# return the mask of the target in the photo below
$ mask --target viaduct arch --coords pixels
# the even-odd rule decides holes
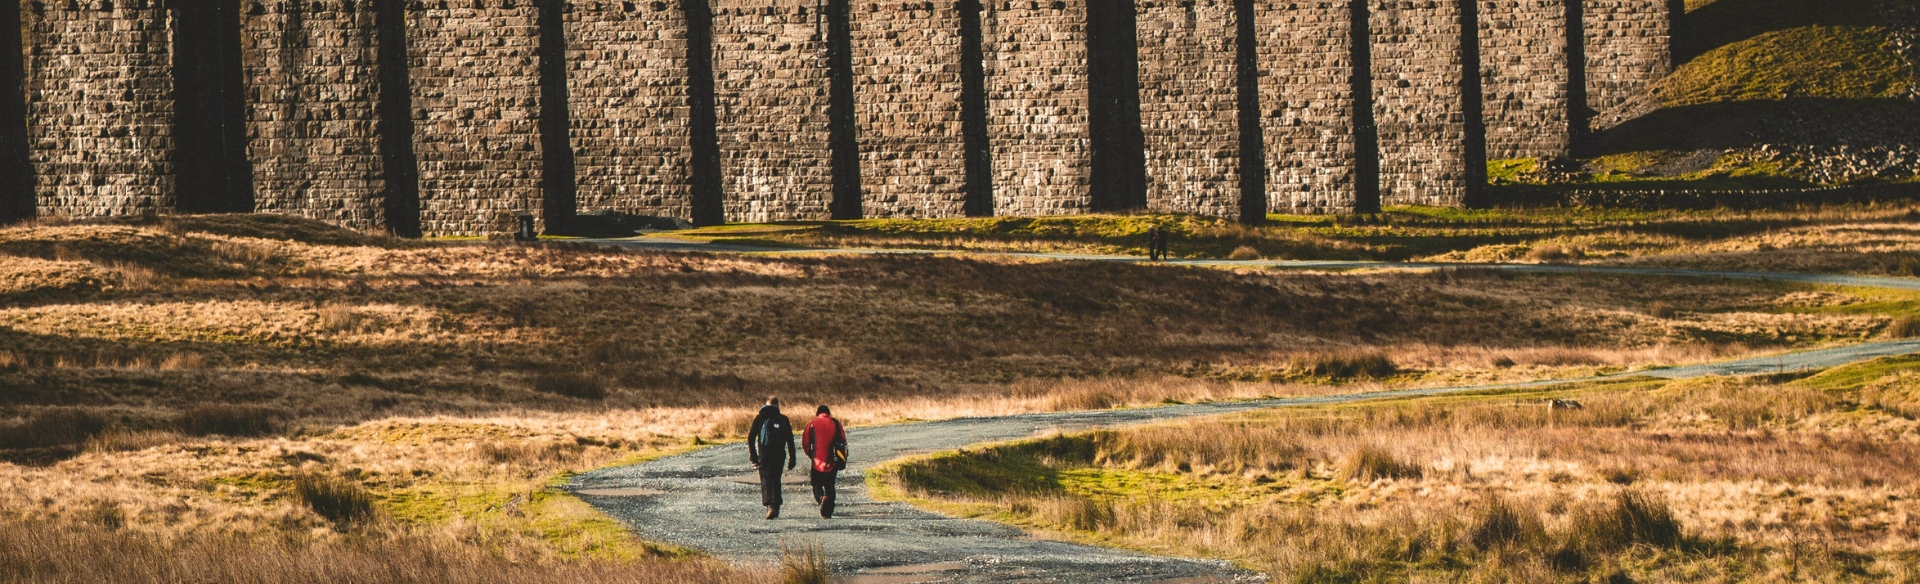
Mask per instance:
[[[1258,220],[1269,211],[1314,213],[1369,210],[1384,204],[1474,204],[1487,159],[1569,155],[1595,115],[1626,103],[1669,71],[1672,2],[1664,0],[219,0],[0,0],[0,218],[268,210],[408,235],[479,234],[502,211],[532,210],[554,229],[576,212],[603,209],[689,218],[698,223],[839,218],[1066,214],[1139,208]]]

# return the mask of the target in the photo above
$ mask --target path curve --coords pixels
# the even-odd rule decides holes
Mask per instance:
[[[745,444],[722,445],[636,465],[596,470],[573,477],[568,489],[648,540],[668,542],[744,563],[777,563],[783,544],[821,544],[836,573],[848,575],[851,582],[1218,582],[1259,579],[1219,561],[1183,559],[1037,539],[1015,528],[982,520],[952,518],[898,503],[873,501],[866,489],[863,472],[877,462],[1057,431],[1072,431],[1279,407],[1555,385],[1591,380],[1651,377],[1674,379],[1821,369],[1880,357],[1920,353],[1920,338],[1867,343],[1715,363],[1625,373],[1582,379],[1389,391],[1131,409],[976,417],[851,429],[855,461],[838,481],[840,509],[835,519],[823,520],[811,512],[804,468],[786,475],[788,506],[781,520],[761,520],[755,474],[746,464]],[[1345,269],[1422,269],[1471,267],[1543,273],[1585,273],[1729,278],[1920,290],[1920,279],[1763,272],[1742,272],[1560,265],[1188,260],[1165,262],[1170,265]],[[634,240],[604,240],[595,242],[637,249],[711,252],[867,254],[940,254],[948,252],[856,249],[792,250]],[[1074,254],[998,253],[1048,260],[1141,262],[1141,258]]]

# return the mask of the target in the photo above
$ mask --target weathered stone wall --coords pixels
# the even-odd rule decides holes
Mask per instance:
[[[1256,6],[1261,79],[1259,90],[1270,209],[1276,212],[1325,213],[1352,210],[1354,202],[1354,143],[1352,73],[1352,20],[1347,0],[1294,1],[1290,0],[1259,0]]]
[[[1486,131],[1489,157],[1497,159],[1565,157],[1570,154],[1568,42],[1566,28],[1567,0],[1482,0],[1480,9],[1482,71],[1486,109]]]
[[[577,208],[582,212],[604,209],[640,214],[690,218],[692,167],[689,127],[687,21],[679,0],[626,1],[576,0],[566,15],[567,59],[572,147],[576,155]]]
[[[1141,123],[1144,133],[1148,209],[1156,211],[1237,217],[1240,194],[1240,149],[1237,74],[1237,27],[1232,0],[1138,0],[1136,4]]]
[[[829,75],[827,67],[826,23],[813,0],[714,0],[714,73],[723,187],[727,221],[760,221],[828,219],[833,186],[829,120]]]
[[[851,13],[855,113],[865,214],[870,217],[963,217],[966,199],[966,156],[962,108],[960,13],[955,0],[901,2],[852,2]]]
[[[286,2],[271,0],[247,3],[242,14],[242,50],[248,107],[248,154],[251,160],[256,211],[302,216],[363,229],[384,227],[382,196],[385,187],[377,114],[379,90],[374,3],[337,0]]]
[[[1477,97],[1486,99],[1487,138],[1496,157],[1556,156],[1568,151],[1581,95],[1598,111],[1630,102],[1669,70],[1667,0],[1585,0],[1581,30],[1568,31],[1566,0],[1363,0],[1369,26],[1355,39],[1353,2],[1253,0],[1251,53],[1242,54],[1234,4],[1225,0],[1133,0],[1134,18],[1108,28],[1128,34],[1091,40],[1108,49],[1138,43],[1137,75],[1090,69],[1087,0],[993,0],[980,7],[978,38],[967,1],[853,2],[827,19],[818,0],[568,0],[566,13],[531,0],[471,0],[407,3],[405,43],[379,41],[403,33],[369,0],[240,1],[249,157],[258,208],[371,229],[412,213],[415,172],[421,231],[438,235],[483,233],[501,212],[613,209],[638,213],[739,221],[822,219],[832,216],[951,217],[967,213],[969,192],[999,215],[1071,215],[1094,209],[1090,77],[1127,97],[1137,81],[1143,147],[1108,144],[1108,162],[1145,152],[1146,202],[1154,210],[1236,217],[1243,188],[1261,188],[1242,172],[1241,113],[1256,121],[1269,208],[1285,212],[1334,212],[1385,204],[1461,205],[1467,200],[1478,156]],[[155,0],[70,3],[3,0],[21,5],[28,131],[39,214],[111,215],[175,211],[173,26]],[[1240,112],[1240,58],[1257,67],[1258,111]],[[1104,100],[1103,131],[1133,128],[1129,99]],[[712,6],[711,60],[704,38],[705,5]],[[703,74],[713,71],[713,107],[705,107]],[[969,179],[969,138],[977,154]]]
[[[518,211],[541,213],[541,160],[538,112],[539,87],[537,10],[532,0],[480,0],[424,3],[408,10],[409,67],[412,85],[422,230],[429,235],[481,234],[498,213]]]
[[[1055,215],[1085,213],[1091,203],[1090,183],[1091,155],[1088,118],[1086,11],[1084,0],[1062,1],[1014,0],[989,0],[982,20],[989,132],[993,161],[995,215]]]
[[[1372,19],[1373,72],[1379,140],[1381,203],[1385,205],[1461,206],[1466,196],[1465,165],[1466,124],[1463,117],[1460,79],[1463,72],[1459,7],[1454,0],[1374,0]]]
[[[22,11],[31,157],[37,178],[38,214],[45,216],[109,216],[173,211],[176,201],[172,163],[173,92],[171,78],[171,32],[165,10],[155,2],[128,0],[111,3],[112,11],[99,0],[80,2],[30,2]]]
[[[1671,18],[1666,0],[1584,0],[1585,11],[1587,100],[1589,108],[1598,113],[1594,120],[1594,130],[1605,129],[1629,118],[1614,111],[1629,108],[1671,72]]]

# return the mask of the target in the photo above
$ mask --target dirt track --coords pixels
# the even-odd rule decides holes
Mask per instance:
[[[643,538],[701,550],[730,560],[754,563],[779,561],[782,544],[820,544],[834,569],[854,582],[1206,582],[1258,578],[1219,562],[1178,559],[1035,539],[1016,529],[985,521],[950,518],[896,503],[874,502],[868,495],[861,473],[872,464],[908,455],[954,449],[973,444],[1016,439],[1050,431],[1124,425],[1267,408],[1568,383],[1564,381],[1392,391],[1328,396],[1131,409],[970,418],[852,429],[854,463],[839,479],[840,514],[833,520],[821,520],[811,506],[803,468],[788,475],[787,508],[781,520],[763,520],[744,444],[723,445],[633,466],[604,469],[576,476],[569,488],[588,502],[625,523]],[[1920,279],[1798,274],[1491,264],[1391,264],[1364,262],[1187,261],[1171,265],[1315,268],[1319,269],[1477,267],[1546,273],[1605,273],[1736,278],[1920,290]],[[1818,369],[1886,356],[1920,353],[1920,338],[1799,352],[1729,362],[1627,373],[1610,377],[1649,376],[1673,379]],[[654,245],[629,240],[605,242],[628,247],[682,251],[763,251],[709,245]],[[1139,257],[1015,254],[1042,259],[1138,262]],[[809,250],[803,253],[873,253],[867,250]]]

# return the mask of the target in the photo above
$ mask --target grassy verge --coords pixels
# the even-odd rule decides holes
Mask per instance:
[[[1076,539],[1158,552],[1226,558],[1293,582],[1445,579],[1555,581],[1632,581],[1910,579],[1920,554],[1920,526],[1913,523],[1920,402],[1911,387],[1920,358],[1905,357],[1858,364],[1815,374],[1683,381],[1635,381],[1597,386],[1285,409],[1134,429],[1057,436],[905,460],[870,475],[878,494]],[[1577,400],[1581,409],[1551,409],[1547,398]]]
[[[1378,214],[1322,216],[1273,215],[1265,226],[1246,226],[1219,219],[1188,216],[1146,215],[920,220],[873,220],[736,227],[756,233],[758,243],[815,247],[902,248],[992,252],[1069,252],[1145,256],[1145,231],[1152,225],[1167,227],[1173,234],[1171,250],[1173,257],[1225,259],[1490,261],[1643,263],[1704,268],[1737,268],[1757,262],[1756,251],[1775,259],[1774,265],[1805,271],[1910,275],[1920,266],[1920,248],[1910,228],[1919,213],[1910,204],[1836,205],[1769,211],[1648,211],[1574,208],[1467,210],[1399,206]],[[734,231],[702,229],[680,235],[697,239]]]

